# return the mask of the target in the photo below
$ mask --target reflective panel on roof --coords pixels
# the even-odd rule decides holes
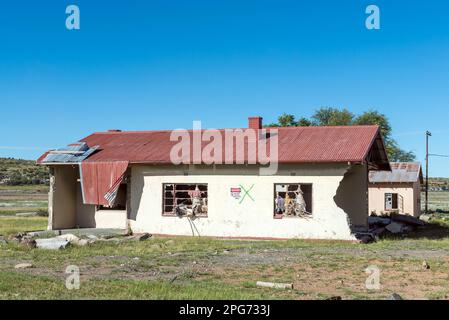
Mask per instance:
[[[80,162],[84,160],[95,152],[98,148],[98,146],[94,146],[90,148],[85,142],[81,142],[77,143],[71,144],[66,147],[55,150],[49,151],[41,161],[41,163],[47,164],[50,163],[76,163]]]

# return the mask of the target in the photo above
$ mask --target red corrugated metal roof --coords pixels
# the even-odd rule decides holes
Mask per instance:
[[[337,126],[333,127],[293,127],[277,128],[279,145],[278,152],[279,163],[337,162],[355,162],[364,161],[375,140],[380,138],[379,126]],[[79,141],[88,143],[89,147],[98,145],[100,149],[85,161],[127,161],[131,163],[170,164],[170,149],[178,142],[170,141],[171,130],[167,131],[139,131],[117,132],[97,132]],[[203,147],[210,142],[202,142]],[[188,130],[191,137],[193,130]]]

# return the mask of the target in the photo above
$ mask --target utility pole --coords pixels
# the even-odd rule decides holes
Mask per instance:
[[[431,132],[427,131],[426,132],[426,175],[425,194],[425,212],[427,215],[428,211],[428,167],[429,167],[428,163],[429,157],[429,153],[428,144],[429,136],[431,136]]]

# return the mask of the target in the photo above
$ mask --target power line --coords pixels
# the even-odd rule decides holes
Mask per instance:
[[[445,155],[435,154],[427,154],[430,156],[442,157],[449,158],[449,155]]]

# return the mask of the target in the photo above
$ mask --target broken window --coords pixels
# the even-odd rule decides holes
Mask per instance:
[[[293,217],[311,217],[312,213],[312,184],[274,184],[274,218]]]
[[[385,210],[388,211],[397,210],[398,208],[398,194],[396,193],[385,193]]]
[[[163,214],[168,216],[207,217],[208,207],[208,188],[207,184],[175,184],[167,183],[163,185]]]
[[[128,186],[126,182],[122,182],[119,187],[117,193],[117,195],[112,206],[111,207],[100,205],[97,206],[97,210],[126,210],[127,196],[127,186]]]

